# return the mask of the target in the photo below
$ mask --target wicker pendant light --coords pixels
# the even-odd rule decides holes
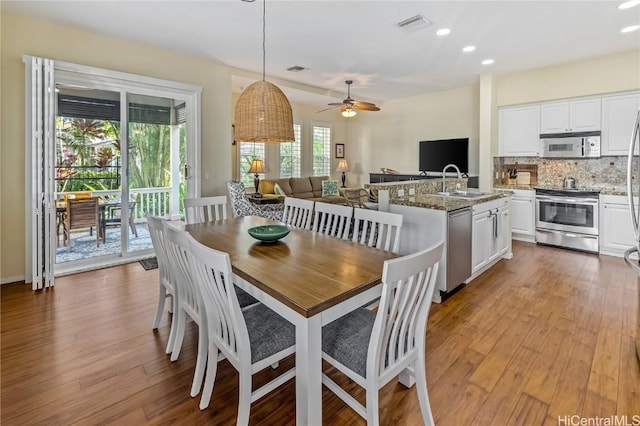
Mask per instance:
[[[263,0],[263,67],[262,80],[249,85],[240,96],[235,106],[235,140],[247,142],[289,142],[295,140],[293,129],[293,121],[291,105],[282,91],[274,84],[265,81],[265,30],[266,0]]]

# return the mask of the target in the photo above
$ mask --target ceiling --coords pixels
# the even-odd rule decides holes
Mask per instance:
[[[623,27],[640,23],[640,5],[624,10],[617,9],[621,1],[461,1],[269,0],[266,4],[266,80],[273,79],[293,101],[319,106],[346,97],[345,79],[353,79],[352,98],[378,103],[473,84],[483,72],[502,74],[640,48],[640,32],[620,33]],[[237,0],[181,1],[12,1],[2,0],[2,10],[28,15],[218,61],[239,70],[233,78],[233,90],[239,92],[262,72],[262,1],[249,2]],[[419,14],[425,15],[434,24],[417,32],[405,32],[394,24]],[[449,35],[437,36],[435,31],[444,27],[452,29]],[[306,67],[302,72],[290,72],[285,69],[295,65]],[[475,44],[475,52],[463,53],[462,47]],[[482,60],[492,58],[495,62],[491,65],[481,65]]]

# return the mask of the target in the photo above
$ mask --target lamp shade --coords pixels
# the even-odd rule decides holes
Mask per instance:
[[[338,172],[348,172],[349,170],[348,162],[345,160],[340,160],[338,166],[336,170]]]
[[[249,142],[286,142],[295,141],[293,126],[292,108],[284,93],[275,85],[264,80],[249,85],[240,96],[235,106],[235,131],[234,136],[236,141]]]
[[[264,164],[262,160],[258,159],[253,159],[250,168],[248,172],[256,174],[261,173],[265,173]]]

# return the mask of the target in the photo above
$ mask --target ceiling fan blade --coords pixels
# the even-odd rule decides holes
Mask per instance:
[[[336,102],[334,103],[330,103],[327,105],[334,106],[340,106],[345,104],[342,102]]]
[[[340,106],[344,105],[342,103],[339,103],[335,104],[328,104],[333,106],[326,108],[322,110],[316,111],[316,113],[318,113],[333,109],[339,106]]]
[[[362,102],[354,102],[352,106],[352,108],[357,110],[374,111],[380,111],[380,108],[378,107],[374,104]]]

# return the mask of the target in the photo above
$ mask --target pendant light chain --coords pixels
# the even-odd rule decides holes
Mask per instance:
[[[263,0],[263,5],[262,34],[263,38],[262,43],[263,57],[263,64],[262,80],[265,81],[266,56],[266,0]]]

